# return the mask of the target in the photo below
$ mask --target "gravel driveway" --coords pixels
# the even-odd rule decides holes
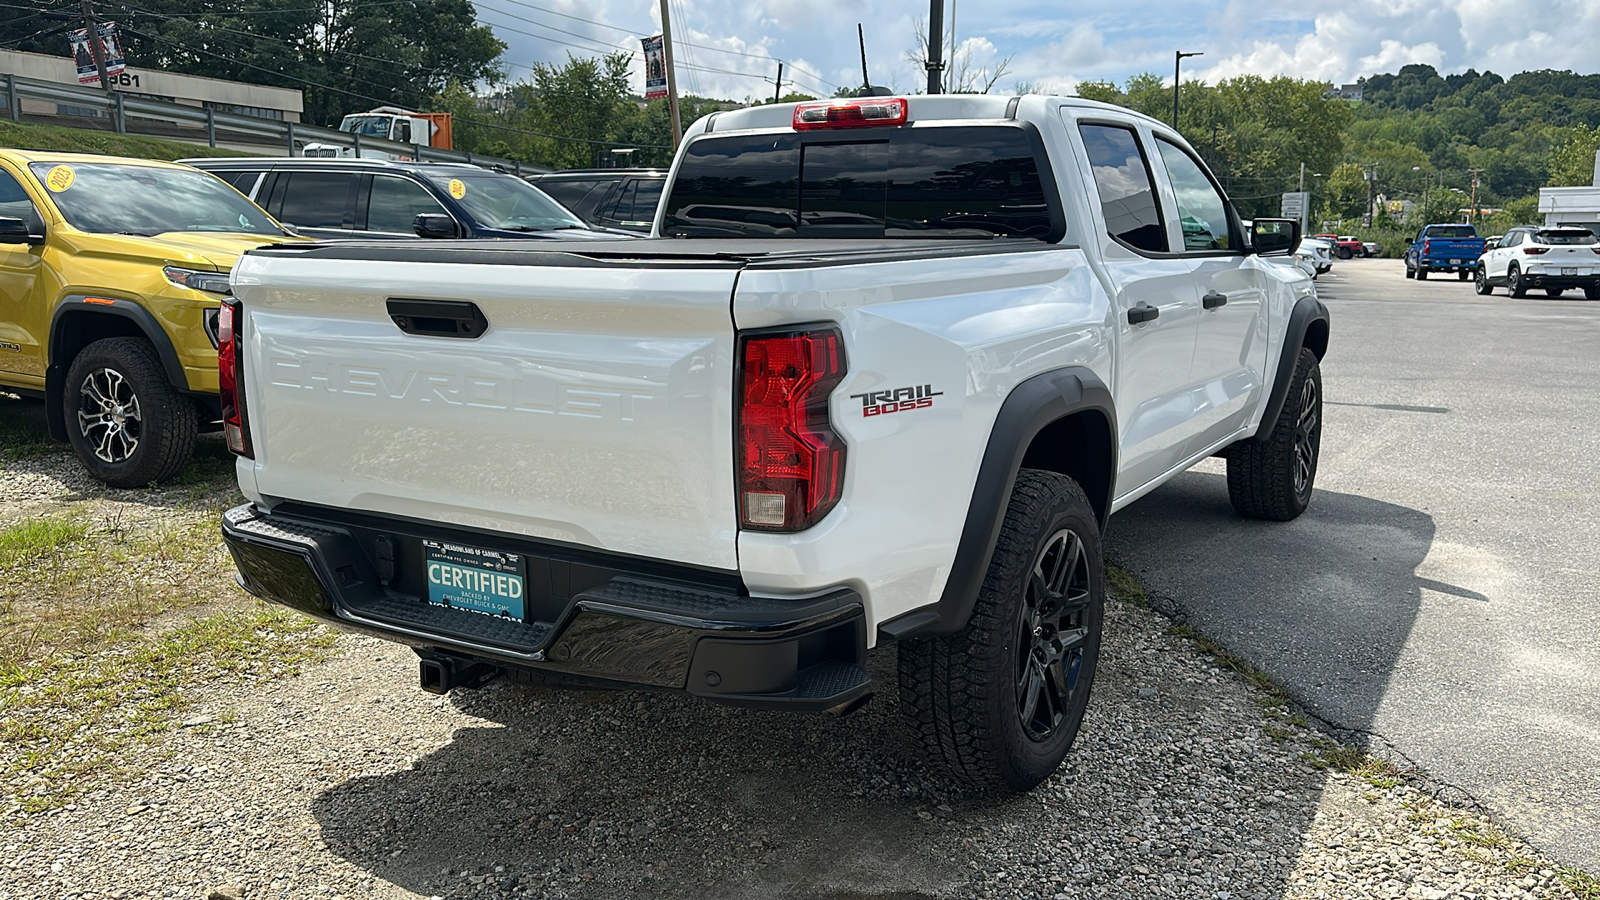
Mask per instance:
[[[630,897],[878,900],[986,897],[1359,898],[1595,898],[1594,881],[1557,869],[1473,811],[1436,799],[1425,775],[1396,772],[1329,743],[1277,699],[1173,631],[1168,621],[1136,603],[1112,603],[1099,683],[1077,746],[1061,773],[1030,795],[1001,799],[964,792],[923,768],[901,728],[892,694],[845,719],[730,709],[668,694],[550,692],[503,683],[442,699],[419,691],[411,651],[368,638],[342,635],[328,659],[281,680],[215,677],[189,688],[181,726],[159,734],[129,753],[127,773],[106,774],[67,805],[44,811],[0,810],[0,898]],[[52,466],[28,463],[28,477],[10,477],[0,457],[0,508],[57,508],[97,501],[94,488],[50,482]],[[892,649],[873,659],[879,683],[893,684]]]

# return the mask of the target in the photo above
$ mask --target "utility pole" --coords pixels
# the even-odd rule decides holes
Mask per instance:
[[[1304,192],[1305,188],[1305,165],[1303,161],[1299,165],[1299,179],[1298,192]]]
[[[1470,216],[1468,221],[1475,224],[1478,218],[1478,211],[1476,199],[1476,195],[1480,182],[1480,175],[1484,170],[1481,168],[1473,168],[1468,170],[1471,175],[1471,186],[1472,190],[1470,204]]]
[[[781,88],[783,81],[782,75],[784,64],[779,60],[773,100],[774,105],[779,102],[781,95]]]
[[[1186,53],[1181,51],[1175,51],[1175,71],[1173,91],[1173,105],[1172,126],[1176,131],[1178,127],[1179,105],[1179,92],[1181,81],[1181,62],[1183,58],[1202,56],[1203,52]]]
[[[110,93],[112,89],[106,65],[98,27],[91,0],[81,0],[80,8],[85,21],[90,52],[97,69],[100,85],[105,92]]]
[[[926,64],[927,74],[927,91],[929,95],[943,93],[942,76],[945,65],[942,59],[942,53],[944,40],[943,11],[944,0],[930,0],[930,19],[928,31],[928,56]]]
[[[664,61],[666,70],[669,106],[673,137],[673,147],[675,151],[681,142],[682,132],[675,76],[668,0],[660,0],[660,7],[663,36]]]

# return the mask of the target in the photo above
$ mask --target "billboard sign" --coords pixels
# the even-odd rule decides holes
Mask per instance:
[[[668,92],[667,85],[664,39],[662,35],[656,35],[651,37],[641,38],[645,62],[645,99],[665,98]]]
[[[89,29],[84,28],[68,32],[79,84],[98,83],[99,75],[90,43]],[[96,30],[102,56],[108,76],[115,76],[123,73],[127,67],[116,24],[106,21],[98,25]]]

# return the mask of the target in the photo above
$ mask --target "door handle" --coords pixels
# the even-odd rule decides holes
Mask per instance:
[[[1130,324],[1138,324],[1154,320],[1159,316],[1160,311],[1158,307],[1151,306],[1143,301],[1141,301],[1127,311],[1127,319]]]
[[[1204,309],[1209,310],[1225,305],[1228,299],[1226,295],[1214,291],[1210,291],[1202,298],[1202,304]]]

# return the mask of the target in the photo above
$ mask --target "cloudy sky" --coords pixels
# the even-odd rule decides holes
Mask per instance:
[[[1049,92],[1069,93],[1079,80],[1116,80],[1150,70],[1170,76],[1173,50],[1202,51],[1206,55],[1185,61],[1184,75],[1212,80],[1242,74],[1281,74],[1341,82],[1423,61],[1447,73],[1473,68],[1501,73],[1547,68],[1594,72],[1600,65],[1592,47],[1600,29],[1600,0],[1337,0],[1331,3],[1265,3],[1242,0],[1124,0],[1094,3],[1047,0],[946,0],[946,25],[953,17],[956,43],[973,72],[1012,58],[995,90],[1008,90],[1023,80]],[[680,92],[735,99],[771,95],[777,60],[785,61],[785,89],[824,95],[862,80],[856,25],[863,23],[872,81],[907,91],[926,81],[904,58],[913,45],[916,22],[929,14],[929,2],[867,0],[671,0]],[[481,22],[491,25],[507,44],[512,77],[527,77],[526,64],[639,46],[633,36],[659,31],[659,0],[475,0]],[[641,63],[635,55],[635,86],[642,89]]]

